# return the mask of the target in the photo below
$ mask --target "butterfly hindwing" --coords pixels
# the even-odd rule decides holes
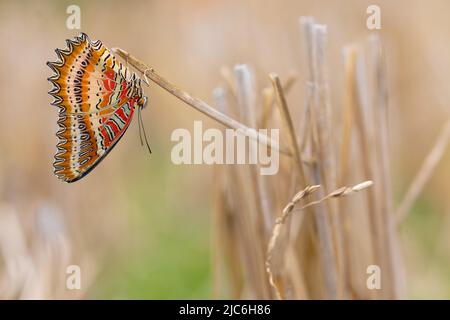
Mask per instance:
[[[50,93],[55,99],[52,104],[59,107],[58,131],[57,136],[59,140],[55,157],[54,166],[55,174],[61,179],[67,182],[77,181],[91,171],[109,152],[124,134],[131,121],[136,103],[142,90],[136,90],[140,85],[140,80],[134,75],[128,78],[129,72],[100,41],[91,41],[87,35],[83,34],[73,40],[67,40],[67,48],[63,50],[57,49],[58,61],[47,63],[54,73],[48,80],[54,85]]]

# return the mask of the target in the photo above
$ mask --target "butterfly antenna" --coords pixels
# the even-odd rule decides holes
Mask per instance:
[[[147,137],[144,124],[143,121],[140,108],[139,107],[138,117],[138,121],[140,121],[140,126],[142,129],[143,134],[146,145],[150,154],[152,153]],[[142,140],[141,138],[141,142],[142,144]]]
[[[141,130],[142,132],[141,125],[141,111],[139,107],[138,108],[138,125],[139,135],[141,146],[143,146],[143,142],[142,135]]]

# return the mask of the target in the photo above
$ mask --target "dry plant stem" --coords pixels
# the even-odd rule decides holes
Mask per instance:
[[[289,139],[289,144],[291,152],[294,157],[294,166],[296,169],[297,177],[296,175],[297,184],[298,182],[302,188],[308,185],[304,171],[302,163],[301,153],[299,147],[297,140],[295,131],[287,104],[282,86],[279,77],[275,74],[269,74],[269,77],[272,83],[273,87],[273,91],[275,95],[275,100],[280,112],[284,128],[286,128]],[[274,287],[274,280],[273,273],[271,273],[269,279],[272,287]],[[278,296],[279,292],[274,293]]]
[[[272,256],[277,243],[277,240],[281,232],[281,229],[288,217],[293,213],[296,206],[301,200],[317,191],[322,186],[318,185],[311,186],[308,186],[304,189],[296,194],[283,210],[281,217],[277,218],[267,249],[266,268],[269,278],[269,282],[275,291],[277,299],[282,299],[280,291],[273,279],[273,275],[271,265]],[[373,185],[372,181],[368,180],[354,186],[350,187],[345,186],[338,189],[315,201],[310,202],[296,209],[296,213],[302,211],[312,206],[317,205],[328,199],[344,197],[367,188]]]
[[[274,109],[273,107],[275,102],[275,93],[272,86],[264,88],[262,93],[264,98],[263,103],[263,112],[261,122],[261,127],[266,128],[271,116]],[[283,85],[283,91],[287,94],[295,83],[298,78],[296,74],[292,73],[287,76],[287,77]]]
[[[331,190],[336,187],[333,151],[331,137],[332,124],[331,117],[331,107],[329,95],[327,68],[326,67],[325,59],[327,39],[327,28],[323,25],[314,24],[313,28],[314,44],[314,59],[315,66],[312,70],[315,72],[314,79],[314,111],[315,124],[317,132],[318,151],[320,159],[319,163],[321,167],[321,174],[325,183],[324,187],[327,192],[330,187]]]
[[[312,112],[315,123],[312,125],[317,132],[317,167],[313,166],[316,175],[321,177],[320,183],[323,185],[323,192],[327,193],[335,189],[337,185],[336,178],[336,163],[333,137],[331,133],[333,129],[332,122],[332,114],[328,81],[328,72],[326,62],[326,52],[328,32],[326,25],[314,24],[313,28],[314,46],[314,59],[315,66],[313,70],[315,73],[314,78],[315,82],[314,87],[314,102]],[[336,202],[328,202],[322,206],[326,209],[322,210],[328,213],[327,219],[329,222],[332,239],[332,247],[335,253],[335,259],[337,287],[337,297],[342,298],[344,294],[343,285],[343,274],[344,270],[343,263],[343,239],[341,221],[341,217],[333,214],[337,209]],[[312,182],[319,185],[319,180]],[[316,209],[320,209],[320,206]]]
[[[287,155],[291,155],[289,151],[268,137],[251,128],[220,112],[210,106],[205,102],[192,96],[188,93],[180,89],[161,76],[152,68],[150,68],[145,64],[136,58],[120,48],[112,48],[112,51],[131,64],[134,68],[138,70],[147,78],[151,80],[167,91],[195,109],[229,128],[234,129],[243,134]]]
[[[301,155],[294,128],[287,104],[282,86],[278,75],[274,74],[269,74],[269,77],[272,83],[274,90],[276,98],[277,104],[279,107],[285,127],[288,129],[288,133],[290,141],[290,148],[293,155],[298,169],[299,179],[302,183],[306,184],[306,177],[303,168]]]
[[[379,160],[377,160],[381,165],[381,175],[382,183],[379,187],[383,188],[384,194],[384,203],[386,207],[382,209],[385,212],[391,214],[393,209],[392,200],[391,174],[390,169],[390,159],[388,128],[388,99],[387,84],[386,67],[383,52],[379,35],[375,35],[370,38],[371,57],[375,75],[375,91],[373,107],[375,112],[378,116],[374,118],[378,121],[375,125],[379,132],[377,144],[379,147]]]
[[[283,124],[283,127],[287,129],[287,133],[289,140],[289,144],[291,152],[294,157],[294,167],[296,168],[297,176],[294,175],[294,188],[298,187],[295,183],[299,183],[300,187],[304,187],[309,184],[302,164],[303,163],[302,156],[297,139],[295,130],[289,110],[287,104],[283,88],[282,89],[280,78],[275,74],[269,74],[269,78],[271,81],[275,98],[275,100],[281,115],[281,120]]]
[[[257,118],[256,93],[253,74],[247,65],[237,65],[234,70],[236,75],[237,95],[237,99],[241,106],[243,106],[246,122],[250,124],[253,127],[257,127]],[[259,164],[251,167],[253,183],[259,197],[257,202],[258,208],[263,218],[264,225],[266,232],[270,232],[272,226],[272,222],[270,198],[266,181],[259,173],[260,168]],[[257,150],[253,150],[254,145],[249,145],[249,152],[256,154]],[[263,244],[267,239],[263,239]]]
[[[398,223],[401,223],[406,217],[418,196],[433,173],[436,167],[440,161],[450,141],[450,118],[444,126],[432,149],[424,161],[420,169],[414,178],[395,214]]]
[[[364,114],[364,109],[367,108],[366,102],[363,90],[367,85],[366,80],[362,75],[360,68],[363,65],[357,61],[361,59],[359,48],[349,57],[355,60],[351,62],[354,66],[354,74],[353,78],[355,82],[353,86],[354,92],[353,91],[355,106],[354,104],[353,112],[355,116],[355,125],[357,132],[357,137],[361,146],[362,165],[364,174],[366,176],[373,176],[372,171],[370,155],[373,153],[369,144],[368,132],[366,130]],[[376,213],[375,196],[374,192],[369,192],[368,200],[369,206],[369,216],[373,218],[377,217]],[[378,226],[377,221],[372,221],[371,225],[375,227]],[[379,240],[378,235],[374,235],[374,240]],[[380,253],[379,249],[374,251]],[[377,232],[377,228],[374,232]],[[379,260],[375,258],[377,262]]]
[[[355,67],[354,84],[355,105],[354,106],[355,124],[358,141],[361,147],[360,153],[362,169],[365,177],[372,177],[376,176],[373,158],[374,152],[372,147],[364,113],[368,108],[365,89],[368,85],[363,68],[361,51],[356,50],[355,55],[350,56],[356,61],[353,61]],[[376,188],[369,190],[367,195],[368,213],[370,224],[371,239],[373,248],[374,263],[378,265],[384,270],[385,275],[382,279],[382,284],[383,290],[375,293],[385,298],[391,297],[392,291],[390,277],[392,276],[390,266],[388,259],[389,255],[386,246],[386,236],[387,228],[385,228],[382,215],[379,209],[381,205],[377,200]]]
[[[330,187],[323,166],[327,158],[325,150],[326,148],[326,125],[323,119],[327,119],[326,112],[330,105],[327,105],[325,73],[324,60],[324,52],[326,36],[326,28],[315,23],[313,18],[309,17],[300,17],[300,29],[304,36],[306,52],[306,56],[308,64],[308,91],[307,100],[305,108],[308,111],[309,121],[305,124],[309,133],[308,141],[305,140],[307,148],[316,161],[309,167],[307,172],[313,184],[319,184],[324,185],[324,190],[313,196],[319,199]],[[322,270],[322,276],[324,280],[324,289],[325,297],[329,299],[338,299],[341,291],[339,286],[337,258],[339,245],[335,246],[333,242],[337,240],[334,227],[330,222],[331,217],[327,206],[320,204],[314,208],[316,213],[313,218],[317,233],[319,260]]]
[[[389,134],[388,129],[388,91],[386,69],[387,71],[383,49],[380,38],[378,34],[373,34],[370,39],[370,47],[372,66],[374,73],[374,86],[375,90],[373,108],[373,132],[379,132],[375,134],[376,155],[375,164],[378,164],[378,172],[376,173],[380,178],[380,182],[377,187],[380,205],[379,206],[380,214],[383,220],[383,224],[382,228],[386,230],[386,252],[391,273],[392,298],[397,299],[406,297],[405,286],[406,282],[402,256],[399,246],[398,236],[395,226],[396,224],[392,196],[392,187],[390,165]]]
[[[216,213],[213,220],[214,224],[214,230],[213,253],[212,257],[213,261],[213,288],[214,298],[218,299],[223,297],[220,293],[220,287],[225,284],[221,280],[221,274],[226,273],[229,278],[229,288],[232,299],[237,299],[241,298],[242,284],[242,272],[241,268],[242,260],[239,255],[239,250],[235,249],[239,247],[239,234],[236,221],[235,213],[233,209],[229,198],[234,198],[234,192],[238,192],[235,188],[231,188],[234,185],[232,168],[217,166],[214,172],[216,176],[214,179],[219,194],[216,202]],[[225,114],[229,108],[226,97],[227,93],[225,89],[218,87],[213,90],[213,96],[216,108]],[[229,268],[223,268],[228,264]]]
[[[355,55],[356,53],[355,48],[351,47],[344,50],[345,80],[345,97],[343,114],[342,137],[340,148],[340,152],[339,171],[337,180],[338,185],[344,185],[349,174],[349,156],[351,141],[351,132],[354,120],[353,118],[354,98],[353,92],[354,94]],[[342,219],[343,231],[343,259],[342,263],[344,283],[344,298],[347,298],[352,289],[351,276],[351,258],[350,254],[351,250],[350,235],[350,225],[351,223],[346,202],[347,201],[339,201],[338,205],[338,209],[340,213],[339,217]]]
[[[334,258],[329,239],[326,233],[326,217],[323,208],[319,206],[314,217],[317,225],[319,238],[322,270],[324,277],[329,298],[336,298],[336,283]],[[291,151],[293,154],[299,176],[299,179],[304,186],[309,184],[303,168],[301,155],[294,128],[292,121],[280,81],[278,76],[274,74],[270,74],[269,77],[271,79],[274,89],[278,106],[279,106],[281,115],[290,138]]]
[[[250,238],[252,239],[253,249],[249,254],[254,258],[255,264],[259,267],[252,271],[257,277],[258,281],[254,283],[255,288],[261,288],[255,291],[263,294],[259,297],[266,299],[271,297],[270,288],[263,268],[265,259],[265,244],[267,240],[266,234],[271,230],[272,224],[271,213],[268,201],[268,193],[261,176],[259,173],[259,165],[249,167],[242,172],[242,176],[247,178],[249,184],[247,201],[254,203],[254,210],[248,212],[249,223],[248,228]],[[235,66],[234,70],[238,105],[241,115],[240,119],[244,119],[250,126],[256,127],[256,121],[257,115],[255,82],[253,73],[247,64]],[[257,155],[257,150],[254,144],[250,144],[248,148],[249,156]]]
[[[228,257],[229,267],[229,280],[233,299],[241,299],[245,297],[241,294],[246,291],[244,287],[246,284],[242,279],[248,279],[248,283],[262,282],[258,279],[255,279],[255,273],[253,269],[260,266],[253,263],[251,257],[245,252],[253,252],[253,246],[255,243],[246,228],[247,214],[244,202],[244,207],[238,205],[243,203],[243,199],[246,199],[245,192],[246,189],[243,184],[240,175],[238,171],[239,167],[233,166],[225,166],[220,168],[224,172],[223,179],[223,187],[226,192],[222,200],[223,206],[228,209],[225,219],[226,223],[219,225],[218,231],[222,230],[223,239],[221,244],[224,249],[225,255],[221,255],[222,259]],[[213,91],[213,95],[216,106],[219,110],[225,113],[230,111],[231,107],[228,103],[227,94],[223,88],[218,88]],[[214,250],[220,253],[222,250]]]

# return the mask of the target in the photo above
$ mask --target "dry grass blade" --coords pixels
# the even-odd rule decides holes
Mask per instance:
[[[294,127],[289,111],[287,104],[282,86],[278,75],[274,74],[269,74],[269,77],[273,85],[274,90],[277,103],[279,107],[285,127],[289,130],[288,131],[290,142],[290,148],[297,166],[300,181],[306,184],[306,178],[304,173],[300,151],[296,136]]]
[[[273,106],[275,102],[276,98],[275,92],[273,87],[267,87],[262,90],[263,100],[263,113],[261,117],[261,127],[266,128],[271,116],[274,109]],[[287,76],[287,77],[282,86],[283,90],[286,94],[291,90],[298,78],[296,74],[292,73]]]
[[[272,255],[283,225],[286,220],[294,211],[295,207],[301,200],[317,191],[320,187],[320,184],[307,187],[296,194],[283,210],[283,213],[281,217],[277,218],[267,249],[266,268],[269,278],[269,282],[274,290],[278,299],[282,298],[280,291],[273,279],[273,275],[271,265]],[[344,197],[368,188],[374,184],[369,180],[350,187],[346,186],[342,187],[315,201],[309,202],[297,209],[296,211],[302,211],[307,208],[321,203],[326,200],[332,198]]]

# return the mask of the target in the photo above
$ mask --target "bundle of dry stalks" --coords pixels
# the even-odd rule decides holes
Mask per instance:
[[[214,255],[214,295],[219,298],[252,299],[396,299],[405,297],[404,275],[395,223],[405,215],[441,157],[449,139],[449,131],[447,126],[413,183],[397,213],[393,211],[392,199],[387,115],[388,99],[383,50],[378,36],[373,36],[364,43],[344,47],[343,72],[344,89],[342,103],[331,104],[326,63],[327,27],[316,23],[312,17],[301,17],[299,25],[305,48],[305,58],[302,63],[307,71],[306,94],[304,102],[288,101],[287,93],[293,89],[297,78],[294,73],[286,76],[284,83],[277,74],[269,74],[266,88],[258,88],[253,70],[247,65],[236,65],[233,71],[224,66],[221,70],[225,85],[212,91],[216,109],[176,87],[142,62],[118,47],[113,50],[150,80],[199,111],[229,128],[240,130],[253,139],[272,147],[272,152],[279,150],[282,157],[278,174],[273,176],[260,176],[258,165],[217,166],[216,178],[216,201]],[[255,131],[259,128],[280,128],[281,140],[280,144]],[[373,289],[367,282],[374,265],[380,269],[381,287]],[[356,196],[346,197],[364,189],[368,189]]]
[[[223,297],[224,287],[229,286],[226,295],[235,298],[272,298],[285,299],[326,298],[332,299],[393,298],[403,297],[403,277],[395,230],[391,199],[388,146],[387,141],[387,97],[382,50],[378,39],[374,38],[364,45],[344,48],[344,63],[345,87],[343,107],[331,106],[326,61],[327,27],[314,22],[313,18],[300,18],[300,29],[306,50],[304,64],[308,73],[305,102],[287,101],[287,93],[293,86],[292,77],[286,79],[284,86],[278,75],[270,74],[269,79],[272,85],[262,89],[260,98],[250,68],[244,65],[235,67],[234,78],[231,71],[221,70],[228,86],[215,90],[216,104],[239,120],[255,128],[280,128],[281,146],[288,145],[292,157],[282,157],[279,175],[274,177],[258,176],[253,168],[229,167],[221,169],[216,220],[217,248],[216,274],[217,294]],[[381,290],[370,290],[367,286],[367,268],[372,265],[378,265],[382,271]],[[368,187],[363,194],[352,197],[342,197]],[[372,180],[349,187],[343,187],[366,180]],[[292,114],[301,114],[296,119]]]

